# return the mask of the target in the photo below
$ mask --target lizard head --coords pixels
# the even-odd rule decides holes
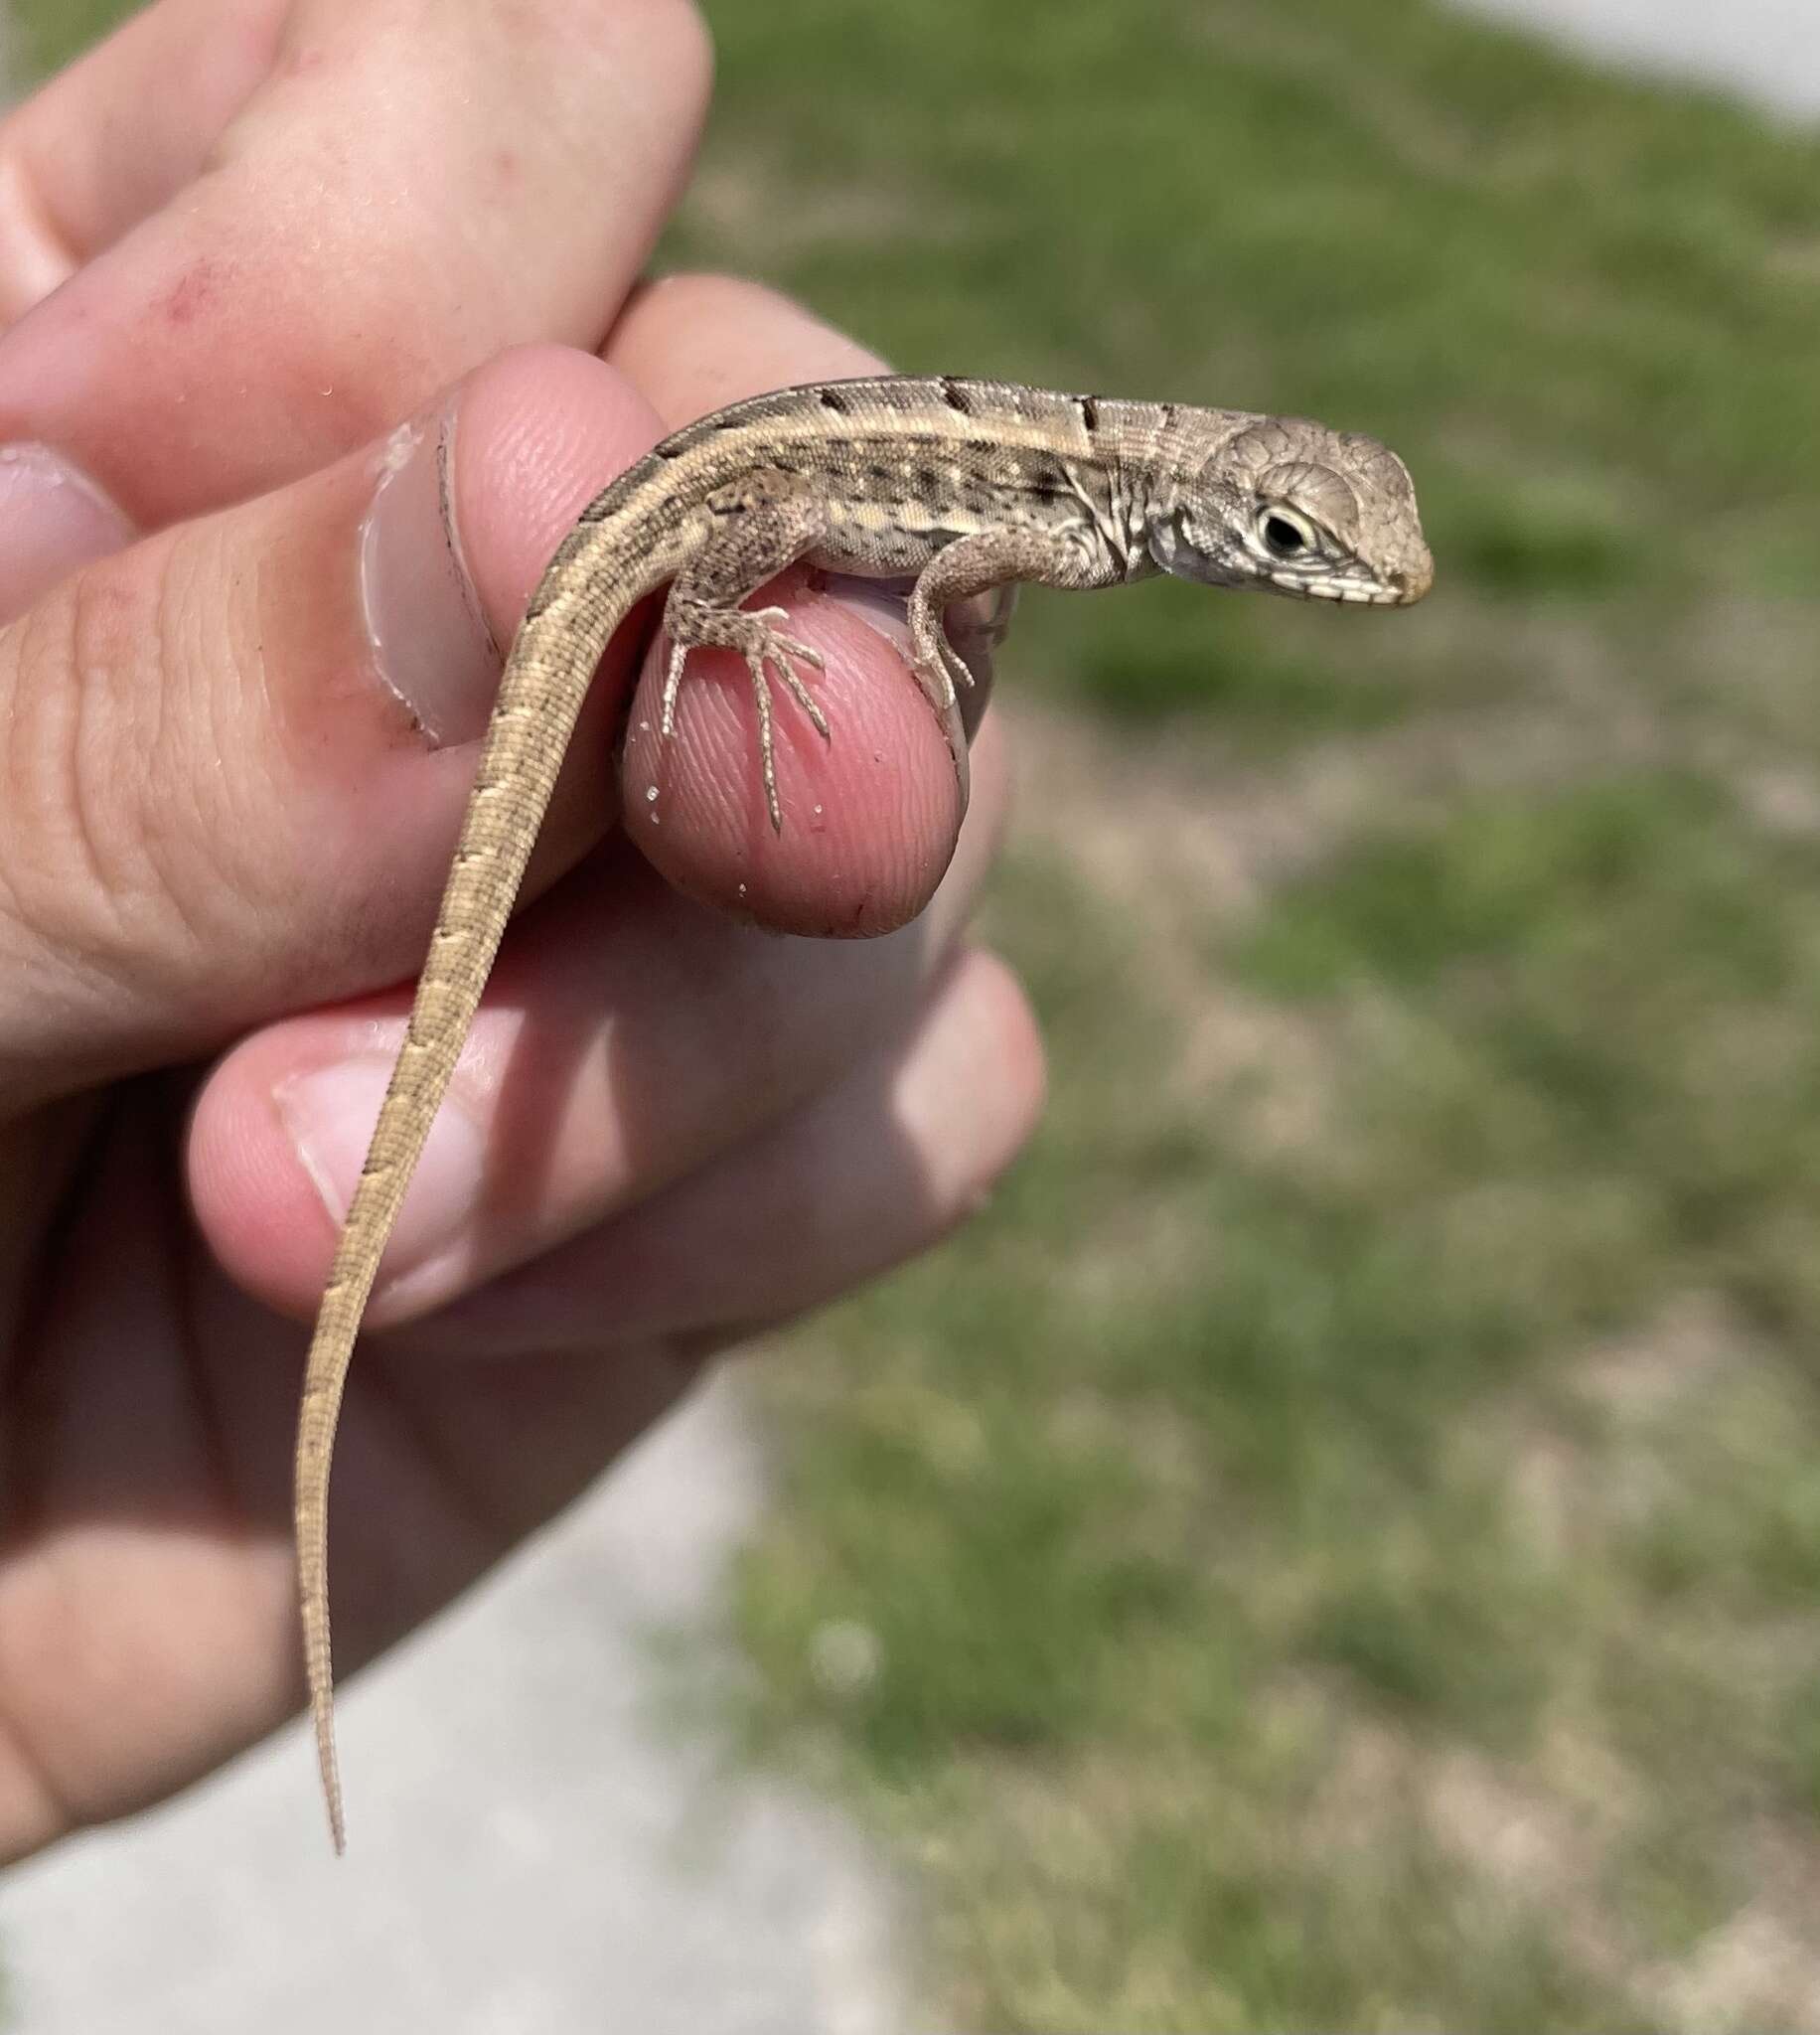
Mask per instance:
[[[1249,586],[1297,597],[1376,605],[1405,605],[1421,599],[1433,582],[1433,560],[1423,536],[1411,478],[1398,456],[1369,436],[1336,432],[1306,419],[1271,417],[1244,420],[1154,513],[1147,542],[1156,565],[1177,576],[1225,586]]]

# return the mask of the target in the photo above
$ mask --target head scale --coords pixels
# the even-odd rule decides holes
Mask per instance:
[[[1411,478],[1399,457],[1377,441],[1298,418],[1246,418],[1155,507],[1148,538],[1150,552],[1161,569],[1186,578],[1227,586],[1250,586],[1298,597],[1377,605],[1405,605],[1422,598],[1433,581],[1433,562],[1422,532]]]

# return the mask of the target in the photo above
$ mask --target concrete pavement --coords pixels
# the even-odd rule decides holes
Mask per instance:
[[[70,1844],[10,1875],[0,1900],[0,1947],[24,2035],[322,2035],[328,2030],[509,2035],[631,2029],[639,2035],[884,2035],[897,2028],[888,1890],[856,1840],[820,1806],[777,1787],[753,1787],[724,1772],[710,1735],[658,1714],[650,1633],[708,1616],[726,1552],[745,1531],[759,1497],[757,1467],[735,1392],[724,1378],[638,1450],[605,1487],[448,1618],[352,1684],[341,1705],[352,1848],[339,1863],[328,1850],[305,1737],[293,1729],[164,1810]]]
[[[1780,112],[1806,119],[1820,118],[1820,9],[1815,0],[1455,0],[1472,11],[1531,27],[1605,60],[1698,80],[1753,99]]]

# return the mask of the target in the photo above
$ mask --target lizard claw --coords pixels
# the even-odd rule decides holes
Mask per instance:
[[[797,661],[819,671],[826,669],[824,657],[812,647],[790,637],[772,633],[758,659],[757,671],[761,673],[767,660],[774,666],[780,681],[824,739],[831,739],[831,729],[823,708],[806,687],[794,668]]]
[[[761,625],[755,641],[746,646],[745,655],[758,717],[762,776],[773,832],[781,834],[783,822],[776,776],[771,694],[767,665],[774,668],[781,683],[825,741],[832,739],[827,716],[794,668],[797,661],[817,670],[825,669],[825,660],[814,648],[769,626],[772,615],[784,620],[780,610],[760,610],[753,617]]]
[[[926,695],[939,715],[957,711],[959,691],[973,689],[976,683],[972,671],[939,630],[930,644],[918,644],[912,665]]]
[[[800,677],[797,665],[820,671],[826,668],[825,656],[813,646],[783,632],[780,626],[790,618],[783,608],[713,610],[691,617],[689,626],[678,628],[673,618],[659,725],[662,738],[675,736],[677,704],[689,651],[696,646],[734,648],[745,658],[759,724],[759,741],[767,808],[774,830],[782,832],[782,812],[776,779],[772,703],[772,673],[826,742],[832,738],[828,715]]]

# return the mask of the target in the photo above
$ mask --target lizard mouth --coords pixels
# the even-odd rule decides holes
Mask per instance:
[[[1296,598],[1346,604],[1389,606],[1403,605],[1419,596],[1394,583],[1376,580],[1355,580],[1336,577],[1313,578],[1274,571],[1269,577],[1273,589]]]

